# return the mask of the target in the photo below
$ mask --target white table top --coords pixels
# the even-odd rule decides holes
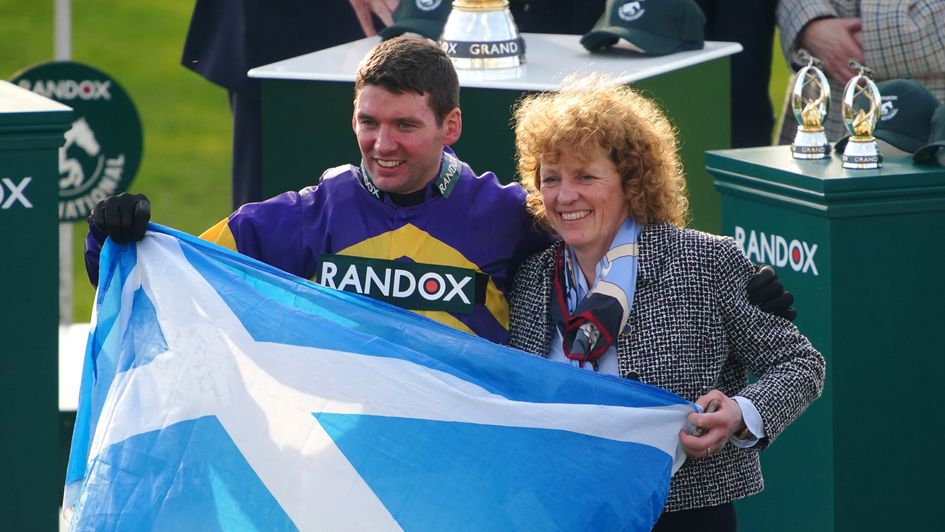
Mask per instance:
[[[70,107],[50,99],[44,97],[18,86],[0,79],[0,113],[20,113],[73,111]]]
[[[659,57],[645,57],[625,49],[612,49],[605,53],[590,54],[579,43],[580,36],[523,33],[526,44],[526,64],[518,69],[507,69],[491,71],[459,71],[461,86],[499,89],[540,91],[557,89],[564,78],[573,73],[601,72],[610,76],[620,83],[629,83],[738,53],[743,49],[739,43],[707,41],[703,50],[687,51]],[[358,64],[373,46],[381,40],[377,37],[371,37],[252,69],[248,72],[250,77],[270,79],[353,82]]]
[[[81,379],[89,328],[90,323],[76,323],[67,325],[59,325],[58,381],[59,409],[62,412],[75,412],[77,409]]]

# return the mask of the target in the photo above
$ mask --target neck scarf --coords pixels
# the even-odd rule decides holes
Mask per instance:
[[[567,358],[578,361],[582,368],[585,362],[590,362],[596,370],[598,360],[612,345],[628,319],[632,307],[637,276],[637,241],[642,228],[629,218],[623,224],[612,242],[610,249],[595,267],[595,281],[593,286],[587,291],[572,248],[564,245],[555,260],[555,274],[551,309],[552,317],[563,338],[563,352]]]
[[[434,190],[445,198],[448,198],[456,184],[461,174],[462,164],[449,148],[445,148],[441,157],[441,163],[439,172],[435,178],[433,186]],[[362,160],[360,168],[362,186],[378,199],[383,199],[386,194],[378,188],[369,174],[363,160]]]

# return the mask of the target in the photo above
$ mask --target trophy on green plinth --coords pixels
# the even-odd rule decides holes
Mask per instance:
[[[882,156],[879,152],[873,133],[881,115],[881,96],[877,86],[872,80],[870,70],[851,58],[849,67],[860,72],[847,83],[844,89],[841,114],[844,123],[850,134],[842,156],[842,167],[850,169],[874,169],[882,166]]]
[[[454,0],[452,10],[446,22],[440,41],[441,45],[457,69],[476,70],[515,69],[524,63],[525,46],[512,17],[507,0]]]
[[[824,159],[830,156],[831,148],[825,136],[823,124],[829,110],[830,98],[829,82],[821,69],[823,63],[803,49],[797,55],[799,60],[808,63],[797,72],[792,81],[791,94],[791,105],[798,127],[791,149],[794,159]]]

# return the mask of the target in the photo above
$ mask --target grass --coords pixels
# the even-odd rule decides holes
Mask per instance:
[[[231,132],[230,116],[225,91],[181,66],[179,61],[193,3],[184,1],[150,2],[139,0],[74,0],[72,8],[73,60],[91,65],[109,74],[124,87],[136,104],[144,129],[144,155],[131,190],[147,194],[152,201],[154,221],[189,232],[200,232],[229,213],[230,138]],[[8,44],[0,48],[0,77],[8,79],[23,68],[54,59],[53,1],[21,2],[0,0],[0,37]],[[94,294],[85,274],[82,253],[86,223],[74,223],[73,235],[74,291],[73,313],[75,321],[88,321]]]
[[[788,68],[781,51],[779,43],[779,37],[777,31],[775,33],[775,44],[773,49],[772,60],[771,76],[769,84],[769,95],[773,104],[776,116],[775,125],[775,137],[778,130],[778,114],[783,109],[784,100],[792,73]]]
[[[142,163],[130,190],[150,196],[154,221],[191,233],[198,233],[229,213],[231,124],[225,91],[181,66],[179,61],[194,2],[178,0],[159,2],[139,0],[74,0],[72,7],[73,60],[89,64],[108,73],[122,85],[136,103],[144,128],[144,151]],[[0,47],[0,78],[9,79],[22,68],[54,59],[53,0],[29,1],[0,0],[0,36],[6,44]],[[94,295],[85,275],[82,253],[86,223],[75,223],[73,233],[74,293],[73,312],[75,321],[88,321]],[[789,75],[776,46],[773,60],[771,97],[776,109],[780,108]]]

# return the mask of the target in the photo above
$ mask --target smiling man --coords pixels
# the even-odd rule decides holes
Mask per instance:
[[[518,185],[502,186],[491,171],[478,176],[448,148],[459,139],[462,128],[458,79],[450,60],[437,46],[425,40],[397,38],[378,44],[365,59],[357,72],[352,123],[362,157],[361,166],[345,165],[324,171],[317,185],[244,206],[202,234],[201,237],[332,288],[364,294],[428,316],[447,325],[502,343],[507,342],[508,306],[506,299],[514,267],[531,253],[549,245],[549,236],[539,233],[524,208],[525,191]],[[86,261],[93,283],[97,278],[98,253],[107,233],[118,241],[141,239],[151,210],[143,195],[125,195],[106,199],[96,210],[87,244]]]

